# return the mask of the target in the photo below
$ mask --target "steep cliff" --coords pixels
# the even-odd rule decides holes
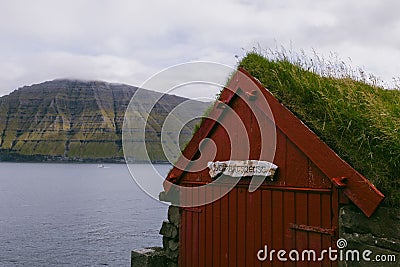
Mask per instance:
[[[123,159],[123,155],[121,137],[124,114],[131,98],[138,88],[121,84],[112,84],[98,81],[54,80],[35,85],[22,87],[8,95],[0,98],[0,160],[30,160],[39,161],[43,160],[78,161],[119,161]],[[164,95],[150,114],[148,127],[146,127],[146,143],[152,160],[159,161],[165,160],[158,137],[163,122],[170,111],[177,105],[187,99],[172,95]],[[195,102],[187,112],[195,114],[202,114],[209,104],[201,102]],[[183,143],[190,139],[195,121],[185,127],[180,133],[180,138]],[[148,91],[149,100],[159,95],[159,93]],[[146,100],[146,96],[141,104],[146,105]]]

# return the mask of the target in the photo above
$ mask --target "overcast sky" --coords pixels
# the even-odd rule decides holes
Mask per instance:
[[[6,94],[21,86],[59,78],[93,79],[139,85],[152,74],[172,65],[188,61],[200,60],[213,61],[233,66],[236,62],[235,55],[243,56],[245,50],[260,45],[263,49],[282,45],[311,53],[312,49],[323,55],[336,51],[342,59],[351,58],[353,65],[362,67],[386,80],[400,76],[400,2],[395,0],[373,0],[291,1],[277,0],[253,1],[249,0],[197,1],[164,1],[58,0],[0,0],[0,95]]]

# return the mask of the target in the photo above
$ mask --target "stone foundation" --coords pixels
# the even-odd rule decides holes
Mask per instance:
[[[359,209],[352,205],[348,205],[341,208],[339,221],[340,229],[340,238],[344,238],[347,242],[347,246],[343,250],[344,252],[350,250],[358,250],[360,253],[360,261],[351,261],[341,262],[340,266],[400,266],[400,208],[395,208],[379,207],[377,211],[368,219]],[[382,259],[391,257],[391,261],[395,256],[395,262],[377,262],[374,257],[379,254]],[[371,259],[369,262],[362,259],[362,251],[370,250],[373,253],[367,257]]]
[[[166,266],[166,259],[165,254],[163,249],[159,247],[154,247],[152,248],[147,248],[135,250],[131,252],[131,267],[162,267]]]
[[[181,214],[180,213],[180,209],[178,207],[170,205],[168,211],[168,220],[163,221],[160,233],[163,237],[163,248],[156,247],[154,248],[148,248],[140,249],[132,251],[131,256],[131,267],[173,267],[178,266],[179,253],[179,230]]]
[[[163,222],[160,233],[163,237],[163,246],[166,259],[166,266],[178,266],[179,250],[179,230],[180,220],[181,216],[179,207],[170,205],[168,211],[168,220]]]

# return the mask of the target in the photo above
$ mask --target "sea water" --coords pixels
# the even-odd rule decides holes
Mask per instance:
[[[162,221],[166,219],[167,206],[150,197],[138,187],[130,175],[125,164],[105,164],[104,167],[96,164],[17,163],[0,163],[0,266],[129,266],[131,249],[153,246],[161,246],[162,238],[159,234]],[[161,175],[165,177],[171,165],[156,165]],[[132,166],[143,172],[151,169],[151,165],[139,164]]]

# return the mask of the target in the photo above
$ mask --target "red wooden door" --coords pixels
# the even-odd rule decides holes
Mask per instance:
[[[252,193],[248,192],[247,187],[243,185],[237,187],[221,199],[210,204],[196,208],[183,208],[180,236],[180,266],[333,266],[337,266],[337,262],[331,262],[326,254],[323,260],[319,260],[322,250],[335,247],[337,221],[333,211],[337,206],[337,199],[330,189],[312,189],[273,187],[265,187]],[[263,249],[267,245],[269,254],[273,248],[276,252],[269,258],[261,262],[257,256],[259,250]],[[317,253],[314,261],[311,254],[309,261],[305,253],[305,261],[301,260],[301,254],[303,250],[312,250]],[[293,248],[299,252],[300,261],[289,260],[288,254]],[[277,259],[277,250],[286,250],[286,262]]]

